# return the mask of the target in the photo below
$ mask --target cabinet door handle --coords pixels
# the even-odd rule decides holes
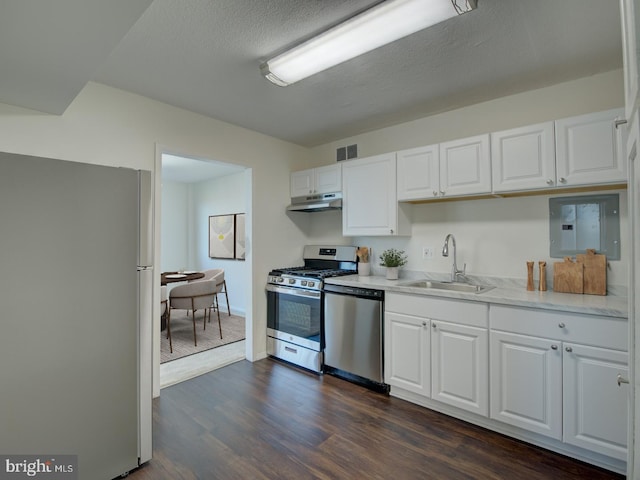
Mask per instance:
[[[561,322],[561,323],[558,324],[558,327],[562,329],[566,328],[565,327],[565,324]]]
[[[433,196],[436,197],[438,196],[438,191],[434,190],[433,192]]]
[[[618,374],[617,377],[617,382],[618,386],[621,386],[622,383],[629,384],[629,380],[625,378],[620,374]]]
[[[572,347],[569,347],[569,346],[565,348],[566,352],[570,352],[568,353],[572,352]]]
[[[434,328],[436,328],[436,324],[434,323],[432,323],[432,328],[436,329]]]
[[[567,183],[567,180],[563,177],[562,177],[559,179],[560,183]]]
[[[426,326],[427,325],[426,321],[423,321],[422,324],[422,326]]]
[[[390,229],[390,234],[393,234],[394,232],[394,230],[392,229]]]
[[[549,179],[545,182],[549,185],[553,185],[554,181],[551,179]]]
[[[551,349],[553,350],[557,350],[558,348],[558,346],[554,344],[552,346],[551,344]]]
[[[440,190],[440,192],[439,192],[441,196],[444,196],[445,195],[445,191]]]

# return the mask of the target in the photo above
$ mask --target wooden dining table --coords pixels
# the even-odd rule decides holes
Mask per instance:
[[[204,277],[206,275],[202,272],[189,271],[185,272],[161,272],[161,285],[166,285],[172,283],[182,282],[196,280]]]

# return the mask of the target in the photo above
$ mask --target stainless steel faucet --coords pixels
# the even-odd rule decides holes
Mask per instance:
[[[462,270],[458,270],[457,266],[456,253],[456,243],[455,238],[452,234],[448,234],[445,239],[445,242],[443,247],[442,254],[445,258],[449,256],[449,251],[448,247],[450,238],[452,242],[453,252],[453,260],[451,276],[451,282],[456,282],[459,276],[464,277],[466,272],[466,262],[464,265]]]

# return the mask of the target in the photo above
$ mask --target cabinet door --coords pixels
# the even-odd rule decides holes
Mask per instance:
[[[440,195],[448,197],[453,196],[486,193],[491,193],[491,175],[489,134],[447,142],[440,144]]]
[[[398,387],[425,396],[430,396],[430,354],[429,350],[430,340],[429,321],[424,318],[386,311],[385,316],[385,361],[384,378],[385,382],[393,387]]]
[[[429,146],[406,150],[397,153],[397,196],[398,200],[418,200],[432,198],[439,195],[439,145]]]
[[[344,162],[342,166],[343,184],[343,235],[359,236],[363,235],[398,235],[397,228],[396,169],[396,160],[395,153]]]
[[[563,354],[564,395],[563,406],[564,442],[584,448],[622,460],[627,460],[628,395],[630,391],[627,384],[617,385],[617,374],[628,379],[628,354],[624,352],[569,343],[565,343]]]
[[[291,198],[309,195],[313,193],[314,183],[314,174],[313,169],[305,170],[304,171],[294,172],[291,175]]]
[[[622,131],[615,127],[615,120],[623,116],[623,109],[610,110],[558,120],[555,124],[556,136],[556,154],[557,186],[569,186],[614,183],[619,182],[623,183],[627,181],[627,174],[626,161],[624,161]]]
[[[342,172],[340,163],[335,165],[331,165],[314,169],[314,173],[315,193],[319,194],[326,193],[340,192],[342,189]]]
[[[492,374],[490,385],[490,418],[556,439],[562,440],[562,358],[561,343],[554,340],[496,331],[491,330],[490,335],[490,370]]]
[[[516,191],[547,188],[555,186],[556,177],[555,168],[555,156],[554,125],[552,121],[539,124],[497,132],[491,134],[492,183],[494,192]]]
[[[440,321],[431,320],[432,381],[431,391],[433,399],[484,416],[488,416],[489,399],[488,394],[488,336],[487,329],[473,327]]]

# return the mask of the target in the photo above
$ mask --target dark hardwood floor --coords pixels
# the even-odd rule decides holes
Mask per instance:
[[[221,479],[452,479],[620,479],[624,477],[483,429],[395,398],[382,395],[330,376],[319,377],[269,359],[253,363],[242,361],[163,390],[160,398],[154,400],[154,459],[128,476],[134,480]]]

